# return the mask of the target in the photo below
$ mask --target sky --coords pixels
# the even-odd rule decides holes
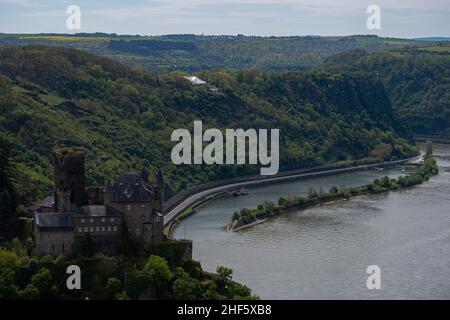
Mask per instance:
[[[0,0],[0,33],[53,33],[102,32],[124,34],[156,35],[167,34],[237,34],[266,36],[309,35],[336,36],[359,34],[375,34],[381,36],[408,38],[438,36],[450,36],[450,0],[290,0],[108,0]],[[81,11],[81,30],[68,30],[65,22],[69,16],[66,12],[68,5],[78,5]],[[366,22],[369,16],[366,12],[368,5],[378,5],[381,13],[381,30],[368,30]]]

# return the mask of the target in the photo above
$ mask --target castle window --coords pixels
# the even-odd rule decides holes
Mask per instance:
[[[110,221],[113,222],[114,222],[114,218],[111,218]]]
[[[138,234],[140,233],[140,229],[138,227],[136,230],[137,235]]]
[[[84,231],[87,232],[88,232],[88,227],[84,227]]]
[[[107,220],[104,218],[102,218],[101,221],[104,222]]]
[[[111,226],[108,226],[107,229],[109,233],[111,230]]]
[[[131,209],[131,205],[127,205],[126,207],[127,211],[130,211]]]
[[[113,231],[117,231],[117,226],[114,226],[113,229]]]
[[[92,219],[91,217],[90,222],[93,223],[94,221],[93,217]]]
[[[105,226],[102,226],[101,230],[103,233],[106,229]]]
[[[85,223],[85,219],[83,217],[81,220],[81,223]]]
[[[96,232],[99,232],[100,230],[101,229],[97,226],[95,229],[96,229]]]
[[[94,232],[94,227],[90,227],[90,232]]]
[[[140,217],[140,221],[143,222],[145,221],[145,219],[144,215],[141,215]]]
[[[83,228],[79,227],[78,230],[78,231],[80,234],[83,230]]]

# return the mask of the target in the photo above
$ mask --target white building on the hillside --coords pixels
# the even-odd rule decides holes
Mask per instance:
[[[191,82],[192,85],[198,85],[205,84],[207,83],[203,80],[195,76],[184,76],[184,78]]]

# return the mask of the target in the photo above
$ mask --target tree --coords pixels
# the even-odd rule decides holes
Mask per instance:
[[[107,280],[106,287],[107,297],[108,299],[112,299],[116,298],[117,295],[121,293],[121,284],[120,280],[114,277],[112,277]]]
[[[381,180],[381,183],[382,187],[386,188],[390,188],[391,184],[391,181],[389,177],[388,176],[384,176]]]
[[[228,296],[231,298],[236,299],[240,299],[246,297],[250,297],[251,295],[251,290],[246,286],[237,282],[233,281],[231,281],[228,291],[229,291]]]
[[[18,267],[19,267],[20,263],[19,257],[14,252],[3,249],[0,248],[0,270],[6,268],[14,269]]]
[[[35,287],[36,287],[40,294],[40,298],[43,299],[48,299],[54,297],[57,292],[58,291],[56,286],[53,282],[53,278],[49,269],[45,268],[43,268],[31,277],[31,284]]]
[[[181,268],[181,275],[173,282],[172,289],[175,299],[182,300],[194,300],[200,298],[202,293],[202,287],[200,281],[191,277],[185,272]]]
[[[204,291],[202,299],[209,300],[220,300],[224,298],[217,292],[217,286],[214,281],[208,281],[202,283],[203,287],[203,291]]]
[[[18,295],[18,288],[14,283],[15,273],[12,269],[8,268],[3,268],[1,269],[0,270],[0,300],[3,299],[15,299]]]
[[[25,289],[19,292],[19,295],[21,299],[28,300],[35,300],[39,299],[40,295],[40,293],[38,289],[32,284],[28,284],[25,288]]]
[[[17,204],[17,197],[16,190],[14,184],[14,168],[12,160],[12,156],[11,147],[9,143],[0,135],[0,232],[4,229],[6,225],[13,217]]]
[[[288,200],[284,197],[279,197],[278,201],[278,205],[281,206],[283,206],[286,202]]]
[[[231,282],[232,280],[232,278],[233,270],[229,268],[222,266],[218,266],[220,267],[217,267],[216,271],[218,274],[218,281],[219,289],[226,290]]]
[[[79,246],[79,250],[80,254],[86,257],[93,257],[97,250],[95,242],[91,235],[87,232],[80,240]]]
[[[141,244],[137,238],[129,231],[127,224],[125,220],[122,220],[120,227],[120,242],[118,250],[119,253],[129,257],[132,256],[138,256],[140,251],[141,251]]]
[[[218,276],[218,280],[217,282],[219,290],[223,295],[230,299],[236,298],[237,299],[245,297],[251,297],[251,290],[246,286],[233,281],[232,277],[233,271],[232,269],[221,266],[216,269]]]
[[[173,275],[166,260],[166,259],[155,255],[151,255],[148,260],[147,264],[144,266],[143,271],[146,276],[151,283],[155,288],[159,296],[167,295]]]
[[[339,191],[337,187],[336,186],[332,186],[334,187],[331,187],[329,192],[333,194],[337,194]]]
[[[433,154],[433,146],[432,142],[428,140],[426,144],[426,155],[427,157],[431,157]]]

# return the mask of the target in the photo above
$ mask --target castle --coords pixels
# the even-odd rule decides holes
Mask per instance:
[[[95,242],[97,250],[109,254],[114,254],[119,244],[121,224],[125,221],[129,231],[134,233],[142,242],[145,248],[150,248],[164,239],[163,230],[164,179],[160,170],[155,183],[149,183],[148,174],[145,170],[139,175],[135,173],[123,173],[116,182],[112,183],[108,180],[105,187],[86,187],[85,176],[85,155],[81,149],[61,149],[54,152],[54,200],[52,204],[37,210],[34,215],[34,234],[37,252],[55,255],[62,254],[66,255],[76,251],[81,239],[89,234]]]

